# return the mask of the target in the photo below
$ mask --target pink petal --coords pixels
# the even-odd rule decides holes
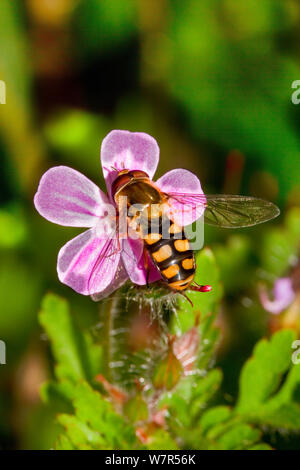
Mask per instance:
[[[63,166],[58,166],[50,169],[43,175],[40,181],[37,193],[34,198],[34,204],[39,213],[48,220],[55,223],[66,226],[83,227],[92,227],[106,214],[109,201],[107,197],[96,185],[83,175],[77,171],[71,168]]]
[[[99,301],[104,298],[107,297],[122,286],[128,279],[128,275],[123,263],[121,257],[114,277],[114,278],[110,284],[102,291],[91,295],[92,300],[97,301]]]
[[[101,238],[97,237],[95,229],[90,229],[71,240],[61,248],[58,257],[57,270],[60,281],[75,290],[75,291],[84,295],[90,295],[102,292],[110,286],[116,274],[119,265],[120,257],[120,252],[118,249],[117,239],[113,238],[109,239]]]
[[[145,260],[143,251],[144,247],[144,242],[140,239],[131,239],[130,238],[122,240],[122,252],[121,254],[125,268],[131,281],[136,284],[141,285],[147,284],[147,271],[145,267]],[[149,272],[148,281],[150,283],[157,281],[162,279],[159,270],[156,268],[149,255],[147,255],[147,260]]]
[[[151,179],[155,173],[159,159],[159,148],[155,139],[148,134],[137,132],[133,133],[123,130],[113,130],[103,140],[101,148],[101,160],[104,176],[106,180],[108,190],[109,192],[112,180],[116,177],[117,173],[112,167],[120,171],[124,169],[145,171]]]
[[[295,292],[293,288],[291,279],[288,277],[280,278],[276,280],[273,291],[274,297],[273,301],[270,299],[265,288],[261,288],[259,293],[261,302],[265,310],[269,311],[270,313],[277,314],[281,313],[284,310],[292,303],[295,297]]]
[[[135,278],[135,272],[137,268],[139,262],[143,256],[144,242],[140,239],[135,239],[125,238],[121,240],[122,246],[121,254],[125,268],[131,280]]]
[[[205,208],[205,200],[200,182],[196,175],[189,171],[184,169],[175,169],[168,172],[159,179],[156,184],[162,191],[173,196],[169,200],[170,211],[169,214],[170,218],[176,223],[181,226],[189,225],[203,215]]]

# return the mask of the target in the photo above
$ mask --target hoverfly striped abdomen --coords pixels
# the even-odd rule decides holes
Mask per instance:
[[[189,241],[186,238],[182,227],[178,226],[165,217],[159,217],[149,220],[148,233],[144,238],[147,250],[154,263],[159,270],[164,280],[172,288],[176,290],[183,290],[187,289],[194,278],[195,272],[195,263],[193,251],[191,250]],[[163,236],[164,227],[168,227],[168,237]]]
[[[131,171],[123,169],[119,174],[112,186],[112,193],[119,211],[124,208],[124,198],[128,212],[129,225],[144,242],[145,248],[164,280],[173,291],[180,291],[183,295],[186,289],[202,292],[210,291],[210,286],[203,286],[193,283],[196,270],[194,254],[189,242],[185,236],[183,228],[170,221],[166,213],[166,207],[168,196],[157,188],[150,180],[146,173],[137,170]],[[147,259],[145,257],[145,267],[149,275]]]

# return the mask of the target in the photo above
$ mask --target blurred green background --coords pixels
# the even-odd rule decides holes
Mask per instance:
[[[234,232],[207,228],[205,243],[211,246],[216,256],[225,288],[225,298],[219,322],[223,337],[216,360],[223,368],[225,376],[223,394],[230,402],[235,398],[238,373],[243,362],[249,355],[255,342],[275,327],[260,305],[257,294],[257,282],[262,279],[271,284],[275,278],[286,273],[298,252],[300,243],[300,107],[291,103],[292,82],[300,78],[300,3],[296,0],[200,0],[29,0],[19,1],[1,0],[0,29],[0,79],[6,82],[6,104],[0,104],[0,153],[1,157],[0,190],[0,339],[5,341],[7,349],[6,365],[0,365],[0,448],[50,448],[57,430],[52,413],[40,403],[38,388],[51,373],[47,339],[38,325],[37,316],[42,296],[49,290],[67,297],[80,325],[93,329],[98,320],[98,306],[89,299],[80,296],[58,282],[56,271],[56,257],[60,246],[81,231],[53,225],[42,219],[34,209],[33,199],[40,177],[47,168],[59,164],[72,166],[103,187],[99,156],[101,140],[112,128],[147,132],[156,138],[160,146],[161,156],[157,177],[172,168],[184,167],[198,174],[205,192],[240,193],[264,197],[277,203],[283,211],[280,219],[260,227]],[[298,320],[291,325],[298,329]]]

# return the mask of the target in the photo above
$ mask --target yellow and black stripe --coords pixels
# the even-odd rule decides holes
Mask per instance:
[[[148,233],[144,238],[146,248],[154,263],[159,270],[163,278],[173,290],[183,291],[188,288],[194,278],[195,272],[195,259],[188,240],[185,236],[183,228],[171,222],[165,218],[159,217],[148,221]],[[163,236],[163,230],[168,226],[169,238]]]

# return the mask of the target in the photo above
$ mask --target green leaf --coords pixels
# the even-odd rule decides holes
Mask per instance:
[[[197,399],[201,398],[202,402],[206,402],[212,398],[220,386],[222,381],[223,375],[220,369],[215,368],[211,370],[203,377],[192,381],[192,395],[193,399]]]
[[[128,424],[124,420],[120,415],[115,412],[111,403],[110,403],[99,393],[94,391],[85,381],[77,386],[74,401],[74,407],[76,411],[76,415],[79,420],[87,425],[93,430],[99,432],[105,441],[108,448],[118,448],[123,449],[130,448],[134,445],[136,445],[136,438],[134,429]]]
[[[275,278],[285,276],[289,271],[292,265],[298,256],[300,241],[300,211],[299,207],[293,207],[286,214],[283,226],[269,230],[264,236],[262,240],[262,245],[260,251],[262,268],[270,275]]]
[[[281,428],[295,430],[299,430],[300,426],[300,404],[294,396],[300,385],[300,369],[297,365],[293,365],[291,361],[292,349],[292,344],[295,338],[295,331],[287,330],[281,330],[272,336],[270,341],[262,340],[256,346],[252,357],[246,362],[241,374],[239,396],[235,412],[246,420],[278,429]],[[282,380],[286,373],[287,375],[284,381]]]
[[[188,427],[198,420],[199,414],[207,405],[218,389],[222,380],[222,375],[221,371],[217,369],[213,369],[207,373],[205,377],[197,376],[187,377],[180,381],[177,387],[173,392],[163,395],[160,401],[160,406],[166,405],[169,411],[172,423],[177,427],[177,423],[181,423],[181,426]]]
[[[192,308],[191,304],[185,299],[180,297],[179,302],[178,317],[182,327],[182,330],[185,331],[194,326],[195,318],[197,314],[201,315],[201,323],[208,314],[215,313],[220,299],[222,295],[222,288],[219,281],[219,270],[216,264],[215,258],[212,252],[209,248],[205,248],[196,254],[196,270],[195,281],[200,284],[208,284],[212,286],[212,290],[210,292],[202,293],[190,291],[188,292],[188,296],[194,305]]]
[[[271,394],[275,392],[283,373],[287,370],[291,362],[291,345],[295,337],[294,332],[290,330],[282,330],[271,337],[270,341],[262,340],[257,344],[254,350],[253,355],[245,364],[241,373],[240,382],[240,388],[239,397],[236,410],[240,413],[254,413],[258,406],[265,402],[269,398]]]
[[[233,450],[244,449],[255,444],[260,439],[261,435],[260,431],[246,424],[240,424],[233,427],[222,435],[218,440],[218,444],[221,449],[228,450]]]
[[[269,231],[264,237],[262,241],[262,245],[260,250],[261,254],[261,262],[264,269],[275,277],[279,277],[285,274],[289,267],[292,256],[295,256],[297,250],[294,244],[290,240],[285,228],[281,227]]]
[[[212,356],[219,332],[213,325],[219,306],[223,291],[219,278],[219,270],[216,264],[215,257],[210,249],[206,248],[196,254],[196,263],[197,267],[196,272],[195,281],[200,284],[208,284],[212,286],[212,292],[203,293],[187,291],[187,295],[193,303],[193,307],[186,299],[180,296],[176,315],[173,315],[170,328],[178,336],[185,332],[199,323],[200,342],[198,368],[206,368]]]
[[[64,434],[60,436],[59,437],[56,443],[55,448],[57,450],[75,450],[75,448],[72,443],[70,439],[65,435]]]
[[[209,408],[210,401],[219,387],[223,376],[217,368],[208,373],[206,377],[193,377],[193,379],[186,379],[180,383],[176,389],[172,394],[168,393],[160,403],[160,406],[166,405],[168,410],[168,423],[171,434],[177,436],[184,440],[184,448],[201,449],[245,449],[257,444],[261,437],[261,432],[257,429],[245,422],[230,408],[226,406],[217,406]]]
[[[272,450],[272,447],[265,443],[258,443],[260,444],[255,444],[255,445],[248,448],[248,450]]]
[[[231,410],[229,407],[225,406],[219,406],[211,408],[204,412],[200,420],[200,424],[203,432],[205,433],[212,427],[223,422],[228,420],[231,416]]]
[[[152,435],[151,433],[150,443],[146,445],[147,449],[152,450],[175,450],[179,449],[179,448],[175,441],[170,435],[168,432],[163,429],[157,429]]]
[[[74,416],[65,414],[58,415],[58,421],[66,430],[67,435],[73,446],[78,449],[85,445],[90,445],[91,447],[96,449],[105,446],[105,441],[98,432],[94,431],[87,425]]]
[[[40,389],[40,395],[42,400],[46,403],[50,403],[57,408],[61,407],[66,411],[65,407],[69,407],[68,411],[72,410],[71,409],[71,401],[74,396],[74,384],[68,380],[62,380],[58,382],[52,381],[45,382]]]
[[[287,404],[279,405],[275,407],[267,405],[258,410],[258,415],[255,421],[259,423],[263,426],[279,429],[293,430],[299,431],[300,427],[300,405],[293,403],[289,403]]]
[[[52,351],[57,364],[55,369],[57,378],[62,380],[65,379],[75,383],[80,379],[92,380],[96,374],[100,372],[101,364],[101,349],[97,346],[93,344],[89,335],[83,333],[77,328],[69,310],[67,302],[62,298],[52,294],[48,294],[43,300],[39,318],[41,324],[44,328],[51,342]]]

